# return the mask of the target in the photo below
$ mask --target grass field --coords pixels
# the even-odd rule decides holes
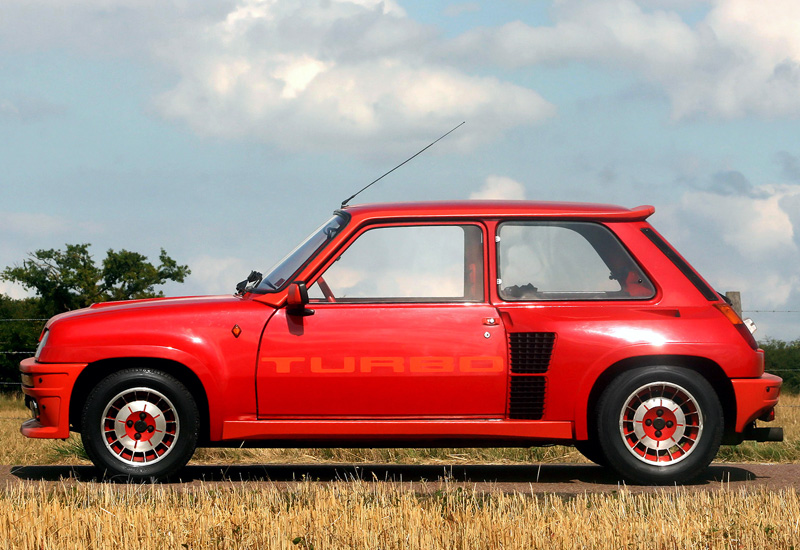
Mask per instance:
[[[192,487],[185,490],[155,486],[117,486],[106,484],[60,485],[53,490],[31,485],[0,491],[0,548],[51,550],[82,548],[191,549],[197,550],[226,549],[464,549],[637,548],[673,549],[678,548],[790,549],[800,546],[800,499],[794,490],[740,492],[724,490],[689,494],[682,489],[666,489],[659,493],[634,495],[624,489],[612,495],[585,494],[568,499],[551,496],[475,492],[450,486],[431,494],[415,491],[413,487],[355,481],[323,485],[307,482],[283,491],[272,486],[239,484],[223,488]]]
[[[233,483],[220,486],[159,486],[100,483],[20,484],[0,489],[0,549],[63,550],[78,548],[109,548],[218,550],[223,549],[372,550],[429,549],[672,548],[800,549],[800,498],[796,491],[730,490],[723,483],[713,491],[690,492],[681,488],[664,489],[657,493],[631,494],[623,487],[611,494],[585,494],[570,498],[553,495],[486,493],[446,483],[438,491],[418,483],[399,484],[354,480],[325,484],[306,481],[283,489],[268,483]],[[303,463],[326,462],[422,464],[585,462],[570,446],[540,449],[242,450],[198,450],[194,463]],[[0,398],[0,464],[82,464],[80,440],[75,436],[65,442],[28,440],[18,433],[19,423],[28,417],[19,397]],[[776,423],[787,429],[785,443],[749,444],[721,450],[719,461],[800,461],[800,396],[783,396]]]
[[[588,463],[573,447],[553,446],[527,449],[254,449],[198,449],[193,458],[194,464],[215,464],[338,463],[425,464]],[[66,441],[28,439],[19,434],[19,425],[30,416],[20,396],[14,394],[0,396],[0,438],[4,443],[0,448],[0,465],[88,464],[79,438],[75,433]],[[717,458],[717,462],[800,462],[800,395],[784,394],[781,398],[773,425],[785,427],[785,441],[781,443],[764,443],[746,442],[742,445],[722,447]]]

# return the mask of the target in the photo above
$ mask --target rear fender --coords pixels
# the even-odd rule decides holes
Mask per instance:
[[[619,359],[603,368],[587,371],[597,373],[593,376],[586,376],[581,380],[576,397],[574,414],[575,426],[575,438],[579,440],[587,439],[592,428],[591,422],[598,400],[605,389],[617,376],[634,369],[647,366],[666,365],[681,367],[695,371],[706,379],[718,393],[725,417],[725,432],[731,431],[736,417],[736,400],[730,380],[721,367],[710,359],[696,355],[678,354],[663,354],[663,348],[656,354],[652,348],[649,354],[639,354]]]

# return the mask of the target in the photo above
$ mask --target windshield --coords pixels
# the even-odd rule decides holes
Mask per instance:
[[[347,218],[342,213],[337,213],[331,219],[316,230],[285,257],[269,270],[260,283],[252,292],[259,293],[267,293],[279,290],[287,283],[291,281],[293,276],[327,243],[335,237],[346,224]]]

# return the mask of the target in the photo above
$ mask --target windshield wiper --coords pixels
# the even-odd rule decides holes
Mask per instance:
[[[263,277],[261,273],[256,271],[252,271],[247,278],[236,285],[236,295],[242,295],[253,288],[257,286],[261,281]]]

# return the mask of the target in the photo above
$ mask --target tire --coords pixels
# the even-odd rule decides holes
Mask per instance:
[[[597,424],[598,440],[608,465],[624,478],[635,483],[649,485],[684,483],[697,477],[707,468],[719,449],[724,425],[723,411],[715,391],[701,375],[685,368],[669,366],[651,366],[624,373],[615,379],[603,393],[598,403],[598,417]]]
[[[580,441],[576,440],[573,444],[576,449],[580,452],[580,454],[590,461],[600,466],[604,467],[608,465],[606,458],[599,444],[593,439]]]
[[[164,479],[184,467],[194,452],[197,443],[199,428],[199,414],[195,400],[183,384],[171,375],[148,368],[131,368],[111,374],[101,381],[90,393],[83,410],[81,435],[84,447],[92,462],[108,476],[138,481]]]

